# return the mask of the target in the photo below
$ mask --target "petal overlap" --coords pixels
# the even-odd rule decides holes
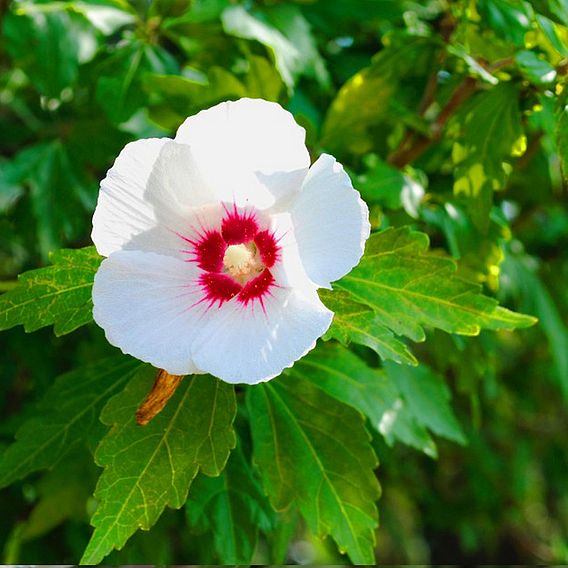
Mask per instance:
[[[298,191],[310,165],[310,159],[305,143],[305,130],[294,121],[293,116],[277,104],[258,99],[244,99],[233,102],[225,102],[190,117],[181,125],[174,140],[190,146],[195,153],[196,159],[202,167],[206,180],[219,200],[243,206],[252,205],[259,209],[266,209],[290,194]]]
[[[280,374],[283,369],[290,366],[314,347],[317,339],[327,331],[334,314],[324,306],[314,290],[308,295],[290,288],[278,288],[265,300],[263,307],[257,306],[251,310],[234,301],[211,313],[192,346],[193,361],[205,371],[222,378],[227,382],[253,384],[269,380]]]
[[[322,154],[318,160],[312,165],[301,190],[291,208],[291,214],[299,252],[307,274],[319,286],[329,288],[331,283],[349,272],[359,261],[364,251],[364,246],[370,232],[367,206],[353,186],[350,179],[341,165],[330,155]]]
[[[197,299],[195,281],[199,273],[193,264],[183,262],[178,259],[149,252],[133,251],[117,251],[104,260],[96,275],[93,288],[94,308],[93,315],[96,323],[104,329],[108,341],[119,348],[125,353],[164,369],[173,374],[184,374],[198,372],[191,355],[191,345],[202,323],[203,309],[192,307]]]
[[[149,139],[127,144],[103,181],[93,221],[93,241],[105,259],[96,275],[93,291],[94,319],[104,329],[109,342],[131,355],[174,374],[210,373],[228,382],[254,384],[272,379],[314,347],[331,323],[334,314],[322,304],[316,291],[347,273],[360,260],[369,231],[368,211],[340,164],[325,154],[310,167],[304,131],[280,105],[261,100],[243,99],[220,104],[185,120],[174,139]]]
[[[157,222],[153,206],[145,197],[148,182],[161,150],[169,139],[146,139],[128,143],[116,159],[114,164],[102,182],[93,219],[92,239],[99,253],[106,257],[113,252],[124,249],[135,236],[157,228]]]

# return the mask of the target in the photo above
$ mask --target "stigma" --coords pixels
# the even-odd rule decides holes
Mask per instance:
[[[256,246],[253,241],[248,243],[229,245],[226,250],[223,259],[223,266],[224,272],[243,285],[259,275],[264,270],[265,266],[261,259]]]

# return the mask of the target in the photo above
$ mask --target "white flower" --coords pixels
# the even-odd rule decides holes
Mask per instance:
[[[316,290],[348,273],[359,261],[370,230],[367,208],[339,163],[330,155],[323,154],[311,167],[303,129],[296,124],[291,114],[276,104],[260,100],[245,99],[222,103],[185,120],[174,139],[144,139],[126,145],[103,181],[94,216],[92,238],[99,253],[106,257],[95,277],[93,296],[95,321],[105,330],[108,341],[126,352],[172,374],[209,373],[231,383],[256,383],[273,378],[314,347],[316,340],[328,329],[334,314],[321,303]]]

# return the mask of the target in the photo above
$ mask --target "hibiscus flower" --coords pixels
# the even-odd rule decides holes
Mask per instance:
[[[227,382],[252,384],[269,380],[312,349],[331,324],[333,313],[322,304],[316,291],[349,272],[360,260],[370,230],[367,207],[340,164],[331,156],[323,153],[311,167],[303,130],[286,110],[277,104],[258,99],[242,99],[235,102],[225,102],[190,117],[180,127],[174,139],[142,139],[126,145],[103,180],[93,220],[92,238],[100,255],[106,256],[96,275],[93,289],[94,319],[104,330],[108,341],[126,353],[175,375],[207,372]]]

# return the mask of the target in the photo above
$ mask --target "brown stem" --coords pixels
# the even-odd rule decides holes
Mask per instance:
[[[509,56],[496,61],[493,63],[487,66],[486,67],[489,72],[493,72],[498,70],[504,67],[511,65],[515,63],[515,60],[513,56]]]
[[[415,132],[405,136],[397,148],[387,157],[387,162],[400,169],[416,160],[420,156],[431,146],[439,140],[448,121],[462,104],[475,92],[479,84],[478,79],[471,77],[466,77],[456,89],[446,104],[442,109],[432,124],[430,136]],[[508,57],[497,61],[487,67],[487,71],[491,72],[514,63],[514,58]],[[429,81],[418,113],[424,112],[423,106],[425,100],[434,95],[429,93],[433,88]]]
[[[159,370],[152,388],[147,396],[136,412],[136,422],[142,426],[148,424],[157,414],[161,412],[174,393],[183,378],[183,375],[172,375],[163,370]]]
[[[431,125],[431,135],[427,136],[417,133],[414,134],[411,144],[399,146],[386,160],[391,164],[400,169],[412,162],[425,152],[430,146],[440,139],[444,128],[450,118],[463,103],[468,98],[473,94],[477,87],[477,80],[471,77],[467,77],[456,89],[448,102]]]
[[[544,133],[541,129],[535,133],[535,134],[528,142],[527,147],[524,153],[517,161],[516,165],[517,169],[522,169],[528,166],[533,157],[536,155],[540,148],[541,143]]]
[[[418,115],[423,116],[434,101],[439,82],[439,74],[438,70],[443,68],[447,58],[447,51],[443,50],[439,54],[437,58],[437,68],[431,75],[428,81],[423,95],[418,108]]]

